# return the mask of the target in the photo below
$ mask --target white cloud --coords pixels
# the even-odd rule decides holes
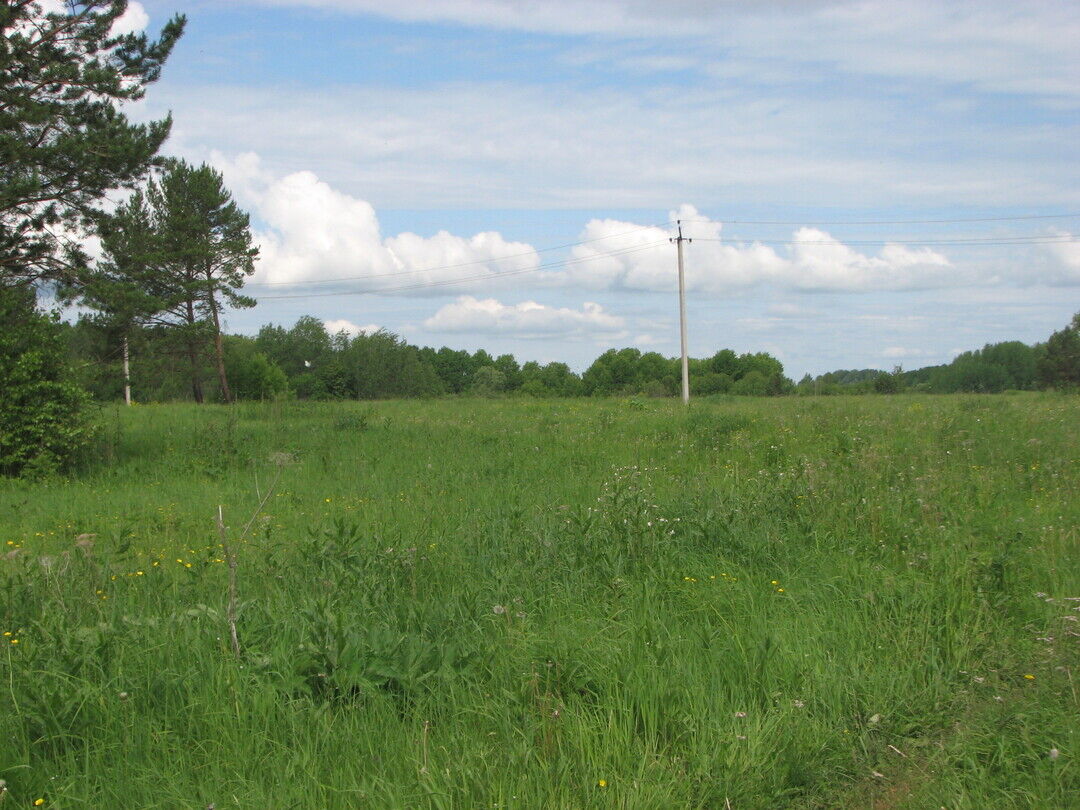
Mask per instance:
[[[476,333],[512,335],[519,338],[580,337],[593,334],[606,334],[622,332],[624,320],[607,312],[597,303],[585,302],[581,310],[553,307],[530,301],[508,306],[493,298],[479,299],[469,296],[461,296],[454,302],[443,307],[423,323],[428,332],[445,333]]]
[[[589,34],[652,39],[659,45],[657,58],[669,57],[671,38],[683,39],[689,46],[678,49],[680,57],[695,56],[706,66],[723,71],[731,61],[764,58],[779,65],[805,63],[831,66],[855,74],[887,77],[898,80],[929,79],[944,84],[968,83],[982,89],[1080,100],[1080,57],[1074,43],[1080,39],[1080,5],[1064,2],[1016,4],[999,0],[946,4],[933,0],[909,0],[899,14],[893,0],[775,0],[752,3],[696,0],[660,3],[643,0],[547,0],[541,3],[522,3],[518,0],[337,0],[261,0],[268,5],[299,6],[378,15],[400,20],[452,22],[473,26],[561,34]],[[661,60],[654,69],[663,70],[671,63]],[[714,56],[718,50],[728,57],[722,63]]]
[[[973,149],[971,122],[918,114],[886,94],[847,95],[827,100],[797,89],[769,90],[739,82],[709,82],[689,93],[629,86],[589,89],[500,82],[459,82],[406,88],[344,84],[325,94],[292,87],[174,85],[165,81],[131,112],[152,121],[173,110],[175,123],[168,147],[175,154],[203,161],[214,149],[230,154],[257,152],[270,165],[309,169],[347,193],[390,208],[666,208],[681,198],[741,208],[799,196],[801,203],[851,207],[972,205],[1069,206],[1080,204],[1080,169],[1066,145],[1080,138],[1080,128],[1063,125],[1031,129],[1001,126],[988,130]],[[912,150],[911,143],[930,143],[929,149]]]
[[[130,0],[125,11],[113,24],[109,34],[116,36],[142,31],[148,26],[150,18],[141,3],[136,0]],[[71,8],[69,0],[37,0],[43,14],[70,14]]]
[[[885,348],[880,355],[885,358],[897,359],[915,357],[922,357],[927,355],[927,352],[917,349],[895,346]]]
[[[692,291],[719,292],[765,284],[810,291],[873,291],[911,289],[954,285],[958,279],[948,258],[934,251],[887,243],[875,257],[860,253],[821,230],[805,227],[797,229],[783,253],[759,242],[732,245],[721,240],[722,223],[701,216],[693,206],[685,205],[671,213],[672,220],[682,219],[684,233],[695,241],[685,247],[687,289]],[[585,243],[572,249],[575,260],[596,259],[571,266],[564,272],[570,281],[597,289],[674,290],[676,285],[675,252],[668,242],[668,230],[613,220],[591,220],[580,237]]]
[[[358,325],[346,319],[339,319],[335,320],[325,320],[323,323],[329,334],[334,335],[340,332],[345,332],[351,337],[355,337],[361,334],[373,334],[379,331],[381,327],[375,324]]]
[[[507,241],[497,232],[482,232],[466,238],[441,231],[428,238],[408,232],[384,238],[374,207],[368,202],[338,191],[309,171],[299,171],[278,179],[264,169],[257,155],[248,152],[231,161],[217,152],[212,158],[241,203],[251,208],[265,226],[255,232],[261,253],[253,281],[267,297],[275,294],[274,285],[289,285],[328,281],[346,283],[350,291],[391,292],[432,289],[440,292],[451,281],[466,279],[464,287],[489,286],[499,273],[533,270],[540,263],[537,253],[529,244]],[[277,294],[288,294],[289,287],[282,287]]]
[[[134,0],[130,0],[127,9],[114,23],[111,32],[115,36],[139,32],[146,29],[149,24],[150,19],[142,4]]]
[[[1047,246],[1051,255],[1057,262],[1059,266],[1056,276],[1053,280],[1059,283],[1080,283],[1080,238],[1075,241],[1050,242]],[[1066,232],[1057,232],[1057,236],[1063,239],[1073,240],[1073,234]]]

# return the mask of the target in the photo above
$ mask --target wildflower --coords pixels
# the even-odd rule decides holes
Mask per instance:
[[[1033,680],[1035,679],[1035,675],[1031,674],[1025,674],[1023,677],[1027,680]]]
[[[805,705],[804,701],[797,699],[793,701],[793,706],[796,708],[803,708]]]
[[[775,586],[780,584],[779,583],[777,580],[771,580],[771,583],[769,583]]]
[[[37,798],[33,803],[35,807],[43,806],[45,802],[44,798]]]
[[[786,589],[782,588],[777,588],[777,592],[780,593],[784,593]]]
[[[606,780],[602,779],[601,778],[598,782],[598,786],[601,788],[606,788],[608,784]]]
[[[738,711],[733,714],[737,718],[745,718],[747,715],[747,713],[743,711]]]
[[[1059,750],[1055,748],[1051,748],[1048,755],[1051,760],[1056,760],[1059,756]]]
[[[502,615],[506,613],[506,608],[502,605],[494,605],[492,609],[494,613],[498,615]]]
[[[19,639],[15,638],[10,639],[10,644],[15,645],[19,644]]]

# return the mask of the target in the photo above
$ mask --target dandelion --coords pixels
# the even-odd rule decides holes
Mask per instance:
[[[17,638],[13,638],[10,640],[10,644],[15,645],[19,644],[19,639]]]
[[[1022,677],[1027,680],[1033,680],[1035,679],[1035,675],[1033,674],[1026,674]]]
[[[781,587],[782,588],[777,588],[777,592],[780,593],[784,593],[785,591],[785,589]]]
[[[771,583],[769,583],[775,586],[780,584],[779,583],[777,580],[771,580]]]
[[[45,804],[45,802],[44,798],[37,798],[33,803],[35,807],[39,807]]]
[[[602,788],[606,788],[608,784],[606,780],[605,779],[602,779],[598,780],[598,787]]]
[[[506,613],[506,607],[502,605],[494,605],[492,609],[494,613],[498,615],[502,615]]]

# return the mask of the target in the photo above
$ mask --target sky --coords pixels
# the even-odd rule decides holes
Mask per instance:
[[[580,371],[605,349],[631,346],[672,356],[679,354],[676,249],[668,240],[683,224],[690,355],[708,356],[723,348],[773,353],[793,378],[841,368],[912,368],[946,362],[959,352],[1002,340],[1042,341],[1080,309],[1080,47],[1080,4],[1072,2],[813,0],[544,0],[144,0],[131,3],[125,25],[158,30],[174,12],[186,13],[189,26],[156,84],[127,113],[137,121],[174,116],[166,153],[214,165],[251,218],[261,257],[246,289],[260,304],[227,314],[230,331],[253,334],[265,323],[289,325],[306,313],[346,331],[387,329],[416,344],[513,353],[521,360],[563,361]]]

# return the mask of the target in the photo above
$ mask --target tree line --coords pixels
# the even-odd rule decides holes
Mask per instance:
[[[679,389],[680,360],[632,348],[606,350],[580,375],[563,362],[520,362],[511,354],[492,355],[483,349],[473,352],[448,348],[417,347],[387,330],[356,334],[330,333],[320,319],[304,315],[292,326],[266,325],[254,336],[222,335],[223,375],[217,375],[213,344],[204,344],[191,363],[187,333],[152,323],[126,328],[134,371],[131,376],[137,401],[194,400],[193,391],[205,392],[204,398],[227,401],[220,379],[228,380],[229,396],[246,400],[290,396],[302,399],[370,399],[464,395],[493,396],[517,394],[544,397],[608,396],[619,395],[675,396]],[[696,394],[778,395],[794,390],[779,360],[766,353],[742,354],[723,349],[709,358],[690,360],[691,384]],[[71,364],[79,371],[79,384],[101,401],[120,398],[124,379],[113,320],[90,314],[63,326]]]
[[[130,330],[136,399],[147,402],[193,399],[192,391],[205,389],[212,400],[290,397],[319,400],[430,397],[449,395],[562,397],[639,395],[670,398],[679,394],[680,359],[631,348],[605,350],[581,375],[562,362],[519,362],[513,355],[416,346],[385,330],[355,335],[330,333],[320,319],[305,315],[290,327],[264,325],[255,336],[223,335],[223,370],[232,390],[227,396],[213,380],[217,373],[213,344],[205,344],[192,367],[185,333],[154,325]],[[1014,340],[959,354],[951,363],[912,370],[840,370],[791,382],[778,359],[765,352],[739,354],[726,348],[707,358],[689,359],[691,390],[695,396],[726,395],[763,396],[789,395],[888,394],[904,391],[932,393],[995,393],[1007,390],[1066,389],[1080,387],[1080,312],[1069,325],[1033,347]],[[71,361],[80,371],[79,384],[101,401],[119,398],[123,379],[115,339],[108,322],[96,316],[86,316],[64,328]],[[190,374],[199,381],[192,387]]]
[[[1052,334],[1047,341],[1030,345],[1017,341],[999,342],[959,354],[949,363],[905,371],[897,367],[891,373],[876,369],[840,370],[813,377],[806,375],[795,387],[795,393],[817,395],[914,392],[933,393],[995,393],[1046,389],[1073,390],[1080,388],[1080,311],[1068,325]]]

